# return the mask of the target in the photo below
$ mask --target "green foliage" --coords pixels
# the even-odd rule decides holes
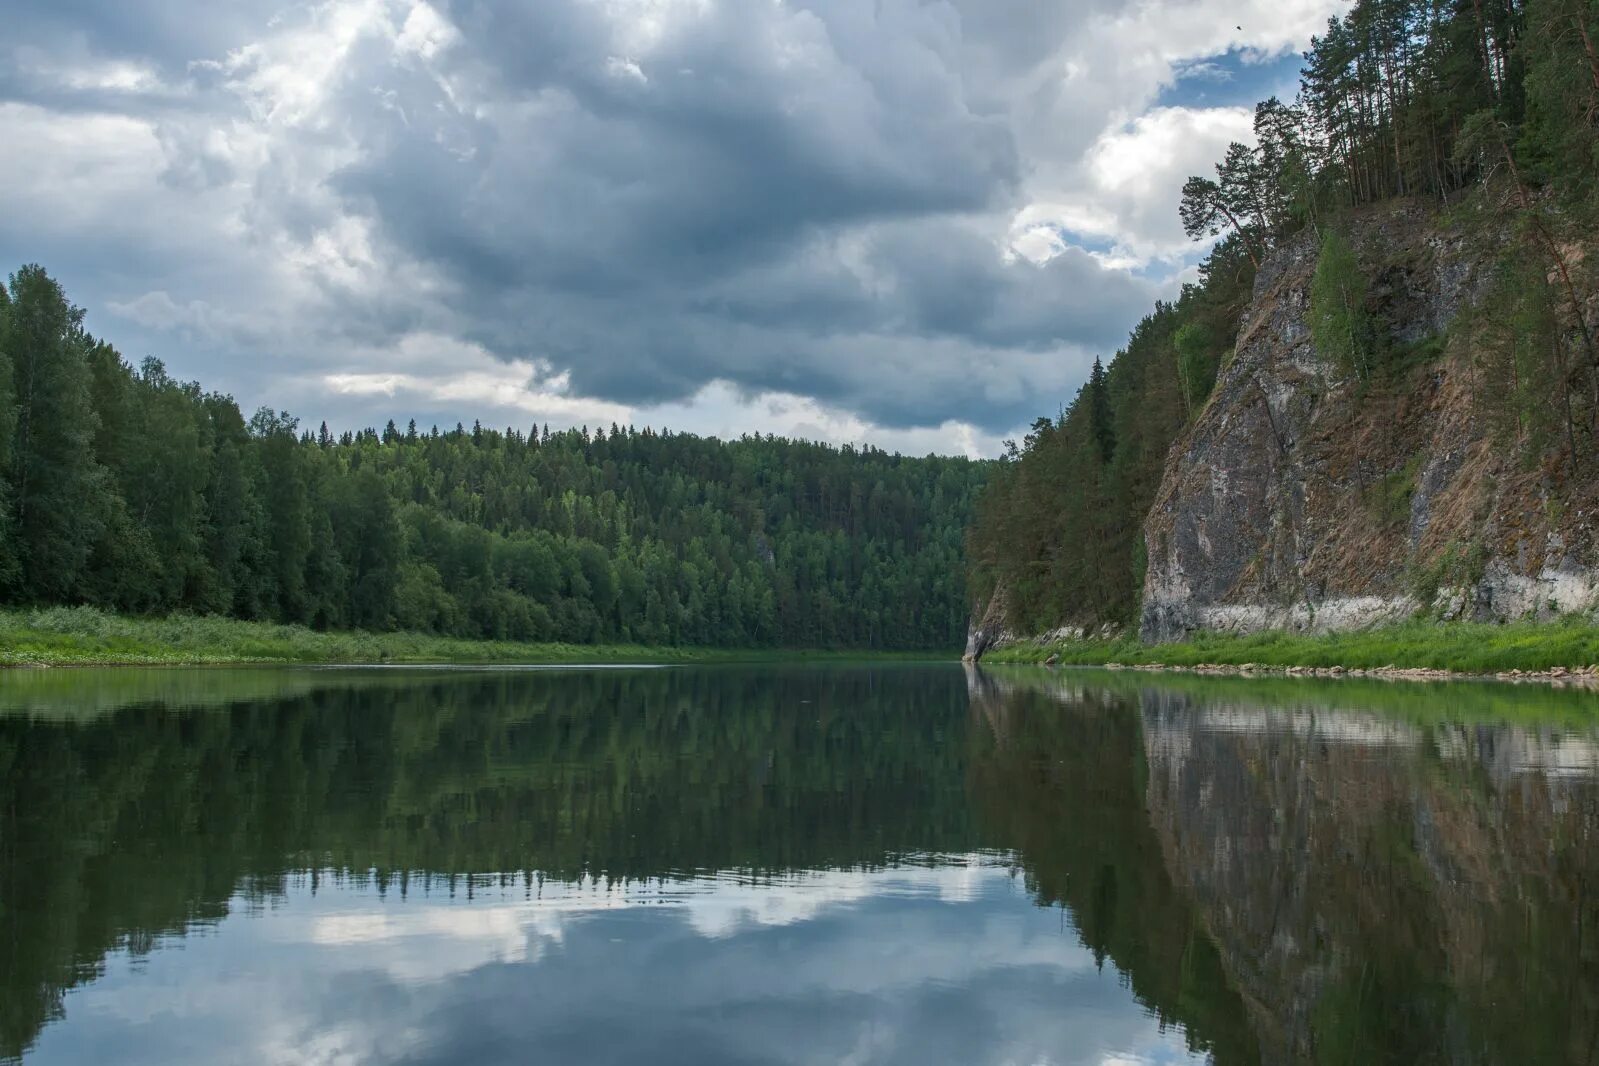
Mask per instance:
[[[16,366],[17,418],[0,449],[0,605],[87,604],[129,612],[213,614],[327,630],[395,630],[504,641],[749,647],[952,648],[961,644],[967,608],[962,569],[962,532],[988,465],[956,458],[911,459],[878,451],[753,436],[729,442],[644,429],[415,431],[303,432],[292,414],[262,409],[246,422],[233,400],[172,379],[155,359],[135,370],[81,329],[82,314],[42,270],[28,266],[14,276],[0,311],[0,372]]]
[[[1487,546],[1480,541],[1469,545],[1452,541],[1432,562],[1412,567],[1410,593],[1419,605],[1420,611],[1424,617],[1440,606],[1439,595],[1447,589],[1464,589],[1475,585],[1481,578],[1488,559]]]
[[[12,449],[14,440],[17,408],[14,380],[12,346],[10,339],[12,301],[6,285],[0,283],[0,589],[12,587],[17,580],[20,569],[20,560],[17,556],[18,547],[12,529],[14,518],[14,503],[9,474],[13,468]]]
[[[1549,623],[1494,624],[1413,622],[1340,633],[1314,634],[1274,631],[1244,635],[1201,633],[1182,643],[1145,645],[1132,638],[1111,641],[1085,640],[1046,644],[1026,643],[992,652],[985,662],[1041,662],[1053,654],[1064,665],[1151,665],[1182,666],[1254,664],[1265,667],[1344,667],[1352,669],[1406,668],[1451,670],[1464,673],[1495,673],[1518,669],[1526,671],[1599,664],[1599,624],[1575,617]]]
[[[1409,459],[1401,468],[1388,473],[1366,488],[1363,494],[1363,502],[1374,519],[1381,525],[1387,527],[1399,527],[1408,523],[1411,513],[1411,503],[1417,487],[1417,480],[1426,457],[1421,453]]]
[[[16,403],[6,494],[12,504],[6,556],[18,562],[9,592],[21,599],[54,600],[70,598],[82,579],[95,541],[103,529],[109,508],[104,470],[93,458],[92,441],[97,422],[90,398],[90,377],[86,354],[89,342],[81,327],[82,312],[69,304],[59,286],[38,266],[25,266],[11,276],[4,336]]]
[[[1581,410],[1590,405],[1571,379],[1576,354],[1570,350],[1570,339],[1560,323],[1556,292],[1538,262],[1524,255],[1509,255],[1500,261],[1493,283],[1473,313],[1475,392],[1475,405],[1502,444],[1516,449],[1529,464],[1563,442],[1578,448],[1578,426],[1589,432]]]
[[[1329,229],[1323,240],[1311,286],[1310,301],[1310,328],[1317,353],[1333,361],[1345,375],[1363,383],[1369,381],[1374,369],[1374,330],[1366,308],[1367,282],[1352,248],[1336,230]]]
[[[966,548],[972,586],[980,595],[1003,588],[1012,625],[1038,632],[1065,624],[1131,624],[1137,612],[1145,562],[1141,525],[1158,489],[1168,449],[1213,385],[1220,353],[1231,346],[1254,275],[1245,247],[1235,238],[1223,241],[1201,266],[1202,284],[1186,286],[1176,304],[1162,303],[1134,329],[1126,347],[1105,367],[1097,362],[1082,390],[1058,420],[1039,419],[1018,450],[995,470],[977,508]],[[1192,376],[1179,375],[1185,356]]]
[[[184,614],[157,617],[121,615],[86,606],[0,611],[0,666],[207,665],[258,663],[645,663],[778,660],[815,656],[845,658],[867,654],[853,650],[800,652],[779,649],[680,647],[611,643],[600,645],[553,642],[525,642],[441,636],[423,631],[374,632],[357,630],[317,631],[303,626]],[[929,653],[873,651],[870,656],[922,657]]]
[[[1255,145],[1232,144],[1212,174],[1189,178],[1177,209],[1186,233],[1200,240],[1225,235],[1175,309],[1162,305],[1143,323],[1104,375],[1116,414],[1114,458],[1107,466],[1085,453],[1081,393],[1060,424],[1044,422],[993,479],[981,503],[969,543],[972,587],[980,594],[1003,589],[1015,627],[1040,632],[1066,624],[1130,623],[1137,614],[1140,528],[1154,499],[1164,458],[1184,423],[1197,415],[1237,336],[1238,318],[1257,267],[1283,242],[1310,226],[1322,245],[1310,292],[1310,327],[1315,348],[1362,388],[1417,388],[1417,369],[1445,354],[1443,336],[1395,347],[1373,319],[1368,280],[1336,222],[1361,206],[1397,197],[1421,197],[1448,205],[1477,184],[1500,182],[1482,204],[1507,205],[1525,235],[1511,254],[1522,277],[1479,317],[1503,335],[1479,376],[1490,417],[1539,460],[1558,444],[1577,461],[1592,455],[1599,436],[1599,347],[1584,294],[1593,292],[1592,268],[1562,248],[1583,245],[1598,214],[1599,68],[1591,43],[1599,38],[1595,6],[1583,0],[1492,0],[1442,7],[1417,0],[1357,0],[1306,52],[1299,97],[1291,104],[1268,99],[1255,110]],[[1398,521],[1413,486],[1398,473],[1370,492],[1367,502],[1385,523]]]
[[[1523,158],[1532,177],[1555,188],[1568,207],[1591,216],[1599,207],[1599,126],[1594,122],[1599,106],[1599,11],[1586,0],[1535,0],[1525,8],[1526,31],[1520,45],[1525,69],[1526,116],[1517,141],[1517,154]]]
[[[1448,352],[1449,336],[1445,333],[1431,333],[1411,341],[1393,344],[1386,363],[1390,377],[1397,378],[1414,369],[1435,364]]]
[[[1213,388],[1220,366],[1220,352],[1211,330],[1205,323],[1198,321],[1186,322],[1174,332],[1173,343],[1176,354],[1178,376],[1188,417],[1192,420],[1202,408]]]

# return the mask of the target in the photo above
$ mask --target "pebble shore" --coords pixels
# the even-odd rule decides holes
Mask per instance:
[[[1541,671],[1514,670],[1496,673],[1471,673],[1431,668],[1409,668],[1392,665],[1374,668],[1283,666],[1248,663],[1232,665],[1217,664],[1183,665],[1105,663],[1104,669],[1152,672],[1171,672],[1218,676],[1274,676],[1320,678],[1368,678],[1415,681],[1479,680],[1488,679],[1513,683],[1539,683],[1560,686],[1599,687],[1599,664],[1582,667],[1558,667]],[[1049,667],[1058,665],[1052,656],[1042,664]]]

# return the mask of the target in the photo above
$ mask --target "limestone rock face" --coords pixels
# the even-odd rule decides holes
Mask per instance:
[[[968,638],[962,659],[967,662],[976,662],[989,651],[1014,641],[1017,637],[1010,630],[1006,617],[1006,599],[1004,587],[996,588],[986,603],[975,604],[968,628]]]
[[[1599,606],[1599,486],[1528,468],[1515,448],[1493,439],[1476,400],[1471,333],[1463,314],[1491,283],[1498,248],[1443,227],[1429,211],[1403,204],[1357,218],[1350,236],[1370,285],[1371,310],[1400,352],[1435,337],[1445,341],[1442,355],[1420,362],[1401,387],[1361,389],[1314,347],[1310,326],[1310,290],[1320,244],[1310,231],[1290,241],[1264,262],[1234,350],[1206,407],[1172,449],[1159,493],[1144,525],[1148,557],[1140,632],[1149,642],[1178,639],[1197,630],[1346,629],[1402,618],[1425,606],[1449,616],[1485,620],[1592,610]]]

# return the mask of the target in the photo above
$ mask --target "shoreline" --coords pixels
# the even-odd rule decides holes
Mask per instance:
[[[766,649],[640,648],[610,645],[577,646],[576,650],[588,649],[591,655],[558,653],[543,658],[537,653],[511,657],[327,658],[244,656],[191,654],[178,647],[133,655],[17,655],[0,648],[0,672],[106,669],[232,669],[298,667],[334,669],[555,669],[562,668],[601,669],[656,668],[674,666],[775,664],[801,662],[834,663],[958,663],[959,653],[816,649]]]
[[[1132,637],[1116,637],[1014,640],[991,650],[978,661],[988,665],[1094,666],[1112,669],[1222,676],[1265,676],[1334,679],[1348,677],[1419,681],[1481,680],[1599,687],[1599,623],[1580,616],[1544,622],[1525,621],[1503,624],[1417,620],[1365,629],[1311,634],[1270,630],[1248,634],[1196,633],[1184,642],[1145,644]]]
[[[1395,681],[1491,681],[1517,684],[1537,683],[1563,687],[1599,688],[1599,664],[1573,668],[1561,667],[1535,671],[1469,672],[1438,668],[1389,666],[1373,668],[1320,667],[1265,665],[1252,663],[1179,665],[1151,663],[1133,665],[1111,662],[1096,665],[1043,662],[1002,662],[994,665],[1032,665],[1050,669],[1068,668],[1101,669],[1117,672],[1176,673],[1198,676],[1336,679],[1371,679]]]
[[[57,670],[132,669],[269,669],[287,667],[313,667],[327,669],[503,669],[636,669],[680,666],[743,665],[794,663],[893,663],[954,665],[960,661],[958,654],[810,649],[758,649],[746,651],[712,649],[710,654],[698,649],[682,655],[670,654],[675,650],[668,648],[634,655],[605,658],[600,655],[563,658],[355,659],[189,657],[180,651],[143,657],[116,657],[0,658],[0,673]],[[597,654],[615,651],[615,646],[595,645]]]
[[[0,673],[58,670],[126,669],[232,669],[302,667],[333,669],[395,668],[400,669],[616,669],[719,665],[749,665],[806,662],[827,663],[922,663],[953,664],[959,662],[959,654],[813,649],[758,649],[748,650],[686,649],[684,654],[676,654],[677,648],[650,649],[622,656],[616,646],[594,645],[594,655],[563,657],[461,658],[335,659],[209,656],[189,655],[178,649],[141,656],[37,656],[22,658],[0,652]]]
[[[325,666],[466,667],[652,666],[793,661],[956,661],[958,649],[915,650],[739,648],[508,641],[439,636],[412,632],[316,631],[300,626],[203,616],[136,617],[81,607],[0,611],[0,670],[100,668]]]

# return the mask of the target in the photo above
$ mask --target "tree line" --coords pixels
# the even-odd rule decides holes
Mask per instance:
[[[1183,187],[1179,215],[1189,237],[1218,240],[1199,268],[1199,278],[1137,325],[1124,349],[1093,374],[1058,418],[1040,418],[1019,445],[1011,445],[981,498],[968,542],[969,581],[979,599],[1004,588],[1012,625],[1038,631],[1064,624],[1135,624],[1145,569],[1140,525],[1154,501],[1168,449],[1201,411],[1231,350],[1260,265],[1280,243],[1309,229],[1321,246],[1309,315],[1316,349],[1356,391],[1404,392],[1418,361],[1443,356],[1444,341],[1417,350],[1394,342],[1347,232],[1349,219],[1371,205],[1401,197],[1442,205],[1501,247],[1491,290],[1463,318],[1475,404],[1508,453],[1571,476],[1591,468],[1599,441],[1599,351],[1595,338],[1593,268],[1579,252],[1599,222],[1599,9],[1587,0],[1359,0],[1345,16],[1333,19],[1305,55],[1300,94],[1291,104],[1272,97],[1256,107],[1253,144],[1232,143],[1212,175],[1192,176]]]
[[[757,436],[728,441],[633,427],[587,430],[384,427],[334,435],[324,423],[313,433],[287,413],[263,408],[247,419],[232,398],[174,378],[153,358],[135,368],[83,327],[84,314],[41,267],[25,266],[0,287],[0,604],[87,604],[140,613],[183,611],[333,628],[404,629],[472,637],[579,642],[912,649],[957,647],[966,620],[961,537],[988,464],[957,458],[907,458],[878,450]]]

